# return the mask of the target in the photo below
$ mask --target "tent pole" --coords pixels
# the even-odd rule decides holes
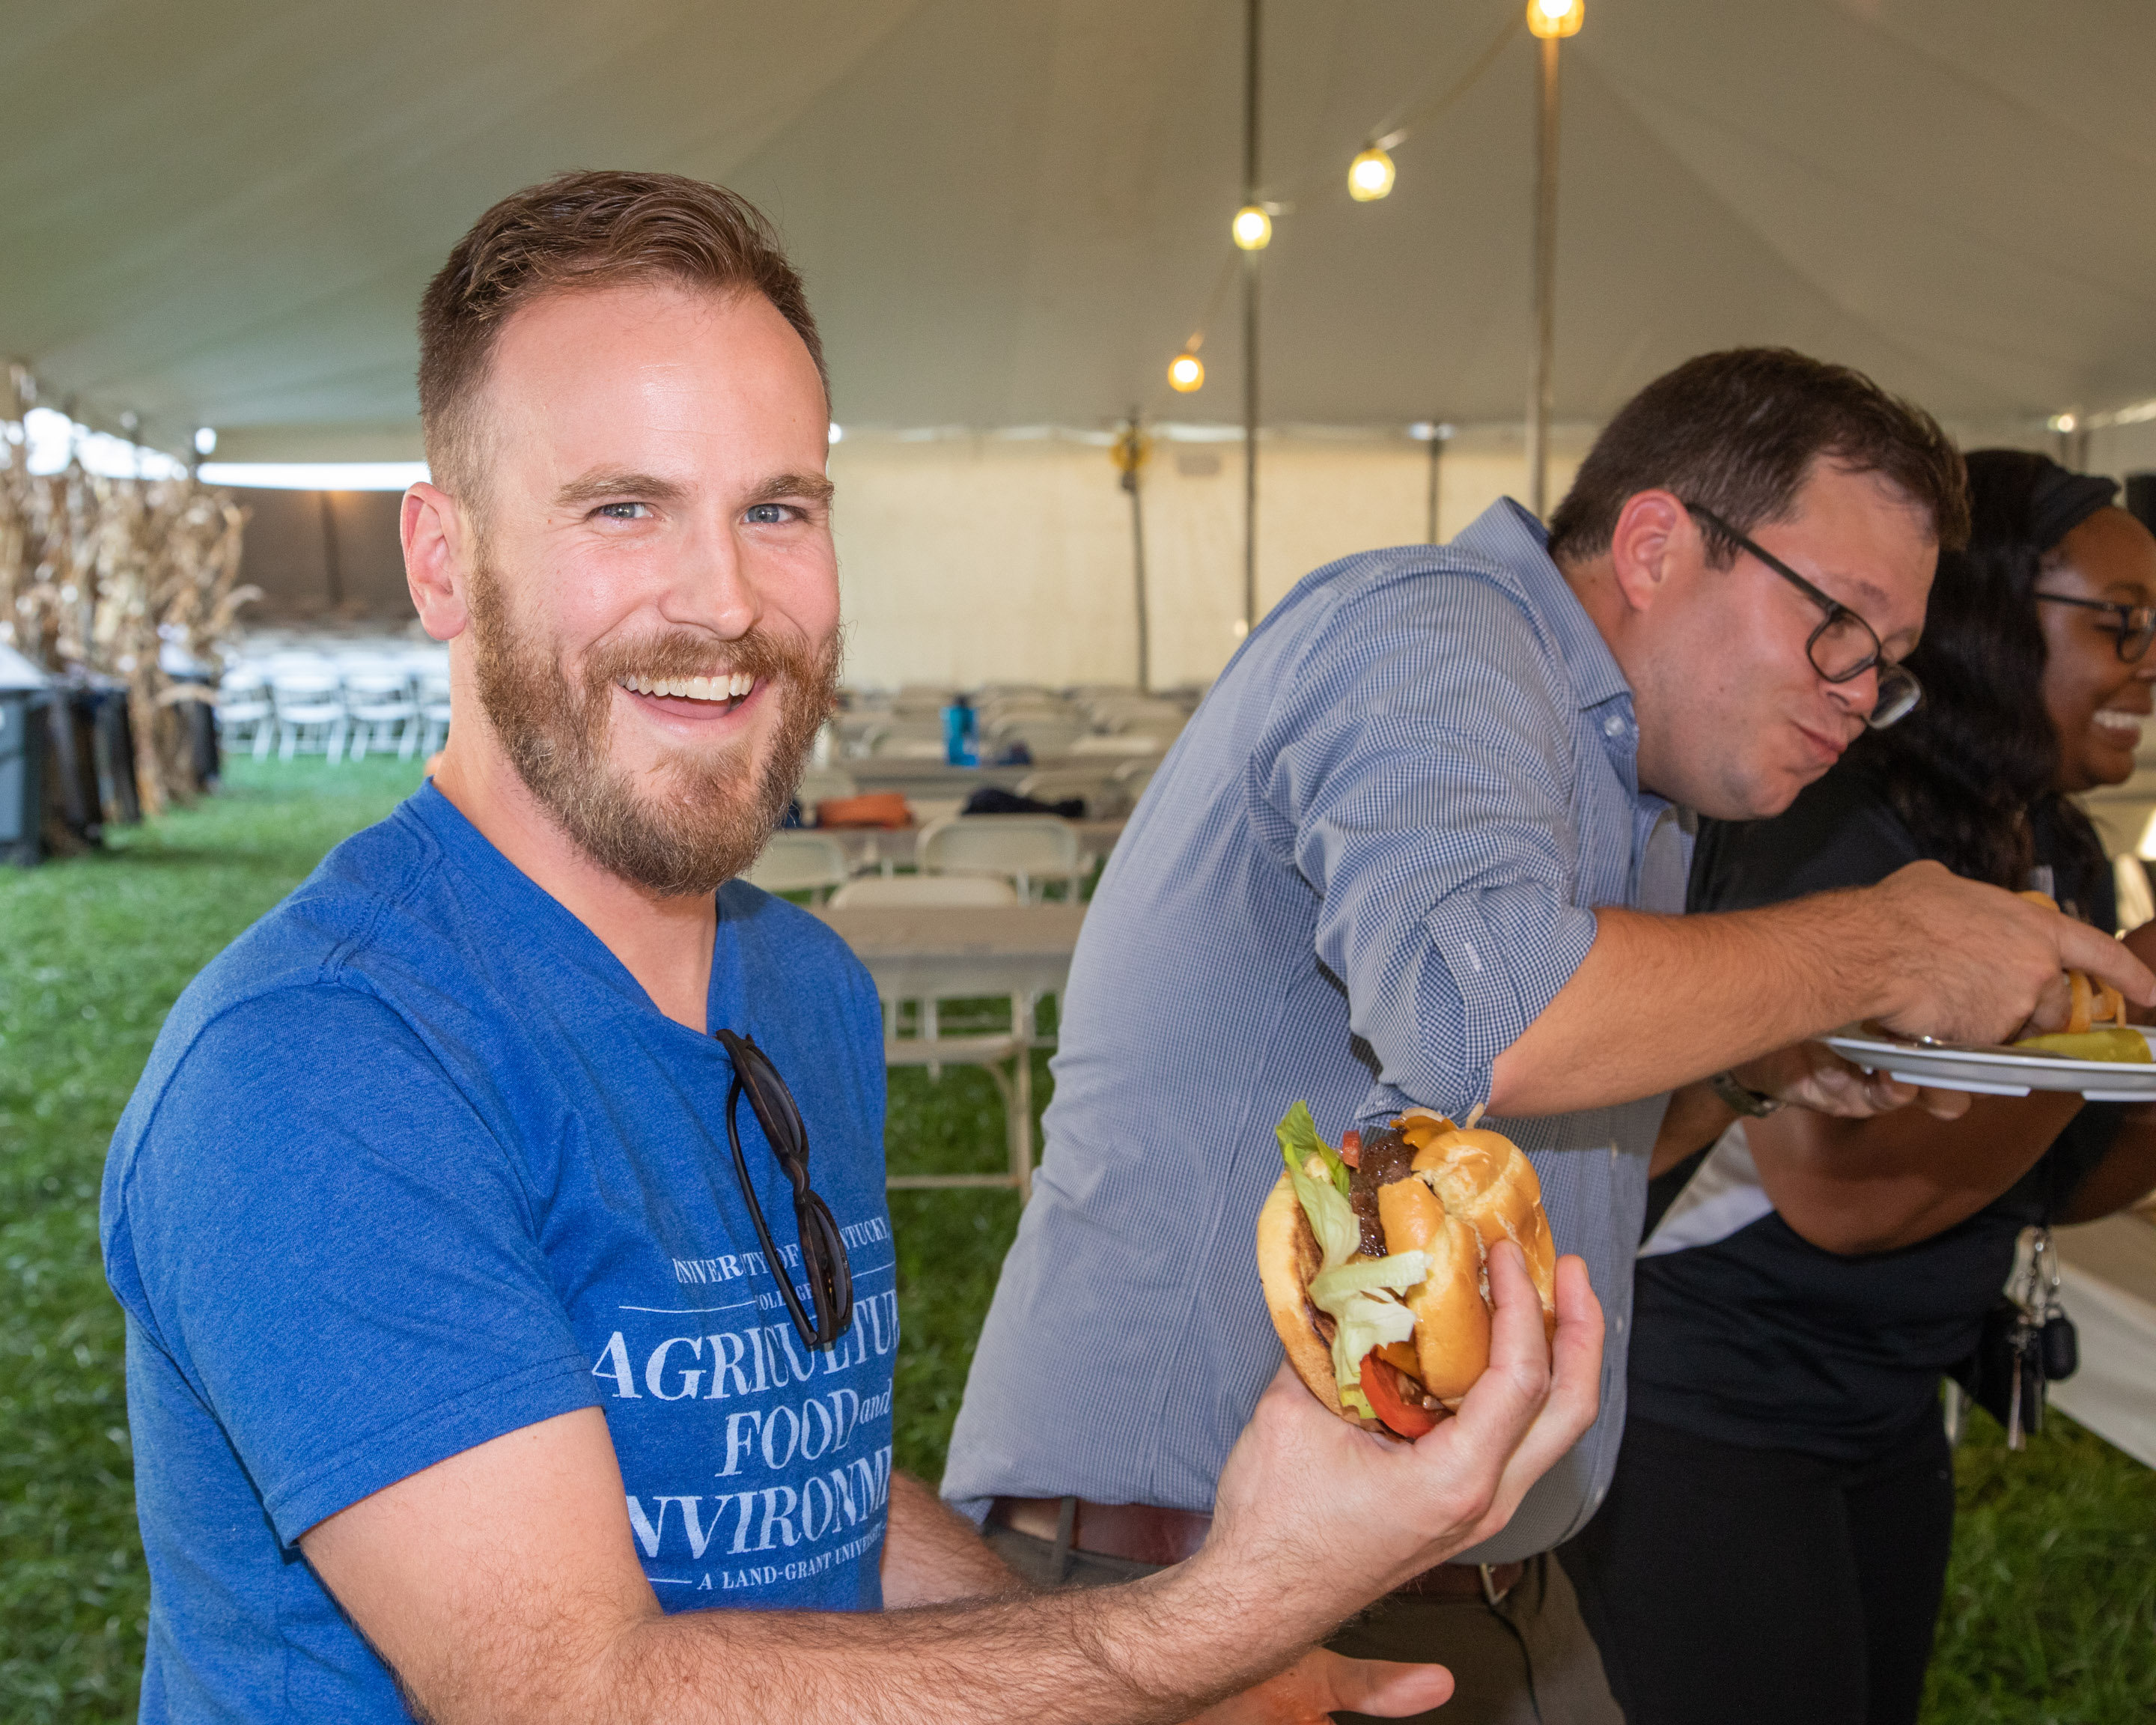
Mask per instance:
[[[1136,606],[1137,685],[1141,693],[1150,693],[1149,627],[1144,536],[1139,470],[1145,457],[1138,408],[1134,405],[1129,410],[1123,437],[1129,459],[1119,481],[1130,497]]]
[[[326,583],[331,610],[341,609],[345,601],[338,538],[335,520],[332,494],[326,490],[317,491],[323,550]]]
[[[1445,427],[1434,418],[1431,423],[1429,450],[1426,542],[1432,544],[1440,543],[1440,485],[1441,455]]]
[[[1526,458],[1531,510],[1539,518],[1546,516],[1548,444],[1553,395],[1554,295],[1559,117],[1559,39],[1552,36],[1542,38],[1537,108],[1536,177],[1532,269],[1532,350],[1526,441]]]
[[[1257,607],[1256,556],[1258,378],[1258,254],[1245,253],[1244,276],[1245,418],[1244,437],[1245,463],[1245,548],[1242,620],[1245,635],[1255,624]]]
[[[1257,480],[1257,429],[1259,409],[1259,250],[1245,251],[1243,294],[1245,551],[1242,618],[1244,636],[1254,628],[1257,619],[1256,541]],[[1246,36],[1244,159],[1244,200],[1245,206],[1257,202],[1259,159],[1259,121],[1261,0],[1246,0]]]

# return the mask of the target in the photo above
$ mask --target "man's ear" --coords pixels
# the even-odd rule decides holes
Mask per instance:
[[[428,635],[439,641],[448,641],[463,632],[469,621],[465,588],[471,535],[456,501],[428,481],[413,484],[403,496],[400,515],[400,536],[410,594]]]
[[[1670,490],[1651,490],[1634,494],[1624,503],[1612,539],[1610,554],[1615,583],[1630,610],[1645,613],[1691,563],[1692,549],[1699,544],[1699,532],[1681,501]]]

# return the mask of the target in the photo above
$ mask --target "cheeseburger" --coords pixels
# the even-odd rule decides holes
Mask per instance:
[[[1286,1168],[1258,1216],[1257,1261],[1268,1306],[1291,1363],[1311,1390],[1333,1411],[1367,1429],[1417,1438],[1453,1410],[1489,1364],[1491,1314],[1486,1257],[1498,1240],[1518,1245],[1543,1306],[1546,1339],[1555,1332],[1554,1245],[1533,1169],[1516,1144],[1496,1132],[1462,1127],[1428,1109],[1410,1109],[1365,1140],[1353,1132],[1337,1152],[1318,1135],[1306,1104],[1298,1101],[1277,1128]]]

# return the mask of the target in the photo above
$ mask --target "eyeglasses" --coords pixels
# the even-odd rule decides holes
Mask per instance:
[[[846,1332],[852,1321],[853,1299],[850,1264],[834,1218],[824,1202],[809,1188],[808,1133],[794,1101],[769,1060],[750,1039],[721,1028],[714,1033],[732,1060],[735,1075],[726,1101],[727,1134],[739,1183],[767,1265],[782,1293],[797,1332],[811,1349],[828,1347]],[[803,1267],[808,1277],[815,1314],[813,1322],[803,1309],[755,1194],[737,1127],[737,1105],[744,1091],[778,1163],[792,1186]]]
[[[1826,614],[1807,641],[1807,655],[1815,670],[1829,684],[1845,684],[1876,668],[1878,673],[1874,706],[1866,721],[1873,729],[1886,729],[1915,709],[1923,698],[1920,683],[1906,667],[1887,660],[1877,634],[1860,614],[1834,599],[1799,572],[1749,539],[1703,506],[1688,503],[1684,506],[1692,516],[1795,586]]]
[[[2118,602],[2101,601],[2039,591],[2033,596],[2039,600],[2112,614],[2115,650],[2120,660],[2132,664],[2142,659],[2156,637],[2156,606],[2132,606]]]

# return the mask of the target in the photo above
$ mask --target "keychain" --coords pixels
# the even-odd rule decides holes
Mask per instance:
[[[2009,1450],[2024,1450],[2028,1433],[2041,1431],[2048,1384],[2071,1377],[2078,1364],[2077,1334],[2058,1300],[2061,1284],[2056,1251],[2048,1225],[2035,1228],[2028,1265],[2015,1300],[2018,1311],[2008,1337],[2010,1367],[2006,1432]]]

